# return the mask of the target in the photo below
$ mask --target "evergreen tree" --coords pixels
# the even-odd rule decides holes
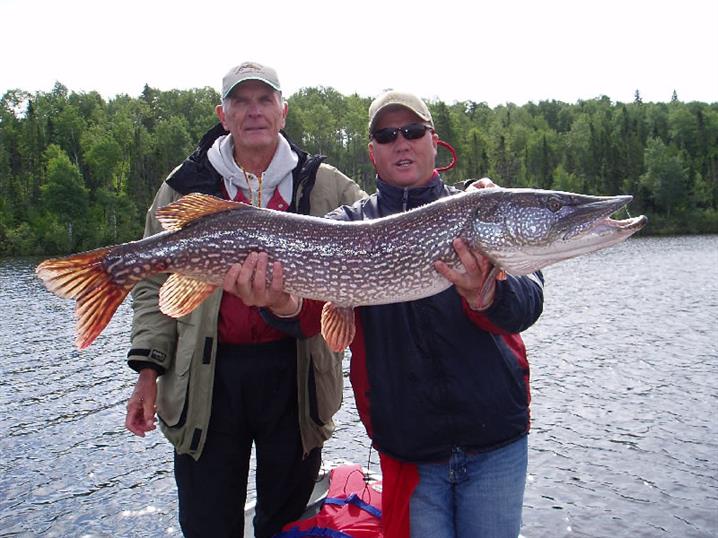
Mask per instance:
[[[67,233],[67,246],[72,250],[78,242],[76,238],[78,225],[82,223],[88,208],[89,194],[78,168],[69,158],[61,147],[54,145],[49,145],[43,156],[47,163],[47,182],[41,187],[42,197],[42,207],[58,221],[65,226]]]
[[[161,91],[146,85],[138,97],[120,95],[106,101],[96,92],[74,93],[58,81],[49,92],[7,91],[0,99],[0,254],[67,252],[80,246],[88,248],[139,237],[143,216],[161,182],[195,147],[204,133],[217,122],[213,109],[221,99],[213,88]],[[614,103],[606,96],[571,104],[555,101],[490,107],[485,103],[469,101],[448,104],[438,99],[429,103],[439,135],[457,149],[458,165],[443,176],[450,182],[489,175],[501,186],[532,186],[598,194],[633,193],[632,210],[650,213],[652,233],[668,230],[718,231],[718,104],[680,102],[675,90],[669,102],[644,103],[637,89],[632,103]],[[371,98],[357,95],[345,96],[328,87],[305,88],[290,97],[286,131],[297,144],[310,152],[326,154],[327,160],[372,192],[375,172],[368,159],[367,111]],[[449,154],[440,149],[437,165],[449,164]]]

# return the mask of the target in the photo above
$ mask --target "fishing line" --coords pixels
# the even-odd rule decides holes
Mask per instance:
[[[630,213],[629,208],[626,205],[617,212],[617,214],[619,214],[622,212],[620,211],[624,211],[628,218],[631,219],[632,217]]]

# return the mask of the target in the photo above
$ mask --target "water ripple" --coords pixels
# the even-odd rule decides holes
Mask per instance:
[[[541,320],[524,334],[532,369],[532,426],[522,535],[526,538],[553,537],[658,536],[705,537],[718,536],[718,392],[715,387],[718,374],[718,277],[718,236],[665,238],[634,238],[618,246],[546,269],[545,309]],[[123,430],[125,404],[136,378],[125,362],[131,308],[124,303],[106,330],[86,352],[73,349],[73,305],[46,292],[33,275],[36,259],[0,259],[0,332],[9,354],[0,364],[0,536],[179,536],[171,448],[158,431],[140,440]],[[336,417],[336,434],[324,449],[326,459],[347,459],[379,467],[358,417],[347,377],[349,358],[345,358],[344,404]]]

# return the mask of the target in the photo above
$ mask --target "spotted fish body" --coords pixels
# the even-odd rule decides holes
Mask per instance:
[[[283,263],[285,290],[302,297],[330,302],[340,307],[383,304],[424,298],[448,288],[451,284],[434,269],[434,261],[441,260],[457,270],[463,268],[452,245],[454,238],[463,238],[471,249],[490,258],[497,267],[513,275],[527,274],[555,262],[603,248],[623,240],[644,226],[645,216],[616,222],[608,217],[631,200],[631,196],[597,197],[551,191],[494,188],[476,189],[442,199],[410,211],[375,220],[347,222],[262,209],[197,194],[189,195],[158,211],[157,216],[168,231],[138,241],[45,262],[38,266],[37,273],[53,293],[78,300],[78,347],[86,347],[100,333],[131,288],[141,280],[156,273],[172,273],[160,290],[160,309],[175,317],[188,313],[221,284],[227,269],[234,263],[243,262],[250,252],[267,252],[269,260]]]
[[[118,285],[130,287],[151,274],[163,272],[181,274],[219,287],[230,264],[244,261],[250,252],[267,252],[269,260],[283,263],[285,291],[307,298],[330,301],[338,305],[375,305],[426,297],[447,288],[449,284],[432,266],[432,260],[442,259],[454,266],[459,262],[450,242],[466,227],[467,218],[453,218],[444,211],[443,203],[424,211],[414,211],[374,221],[346,222],[256,208],[244,205],[199,219],[176,231],[166,232],[135,242],[119,245],[108,253],[102,262],[105,270]]]

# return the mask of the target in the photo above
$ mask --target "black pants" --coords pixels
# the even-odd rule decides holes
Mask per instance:
[[[178,488],[180,524],[185,537],[244,537],[244,511],[252,442],[256,448],[256,480],[257,500],[254,524],[256,538],[268,538],[280,530],[283,525],[301,516],[312,490],[320,467],[321,449],[317,448],[304,459],[298,424],[296,351],[294,339],[267,344],[240,346],[221,345],[218,351],[211,417],[206,441],[201,458],[197,462],[189,455],[175,455],[175,476]]]

